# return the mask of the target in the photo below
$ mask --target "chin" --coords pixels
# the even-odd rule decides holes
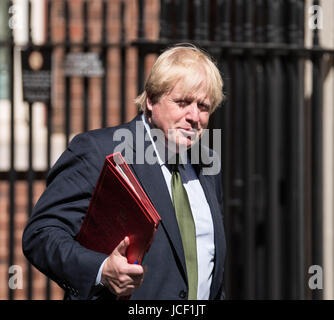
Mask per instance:
[[[185,151],[189,149],[193,146],[195,142],[193,141],[187,141],[179,143],[176,146],[178,152],[180,151],[182,151],[180,152]]]

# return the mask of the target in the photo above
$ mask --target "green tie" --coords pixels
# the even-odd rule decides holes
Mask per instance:
[[[178,165],[173,165],[172,170],[172,179],[171,183],[172,195],[176,216],[182,240],[186,263],[186,268],[187,272],[189,289],[188,300],[197,300],[197,291],[198,275],[197,258],[196,235],[195,226],[186,190],[183,185],[178,167]]]

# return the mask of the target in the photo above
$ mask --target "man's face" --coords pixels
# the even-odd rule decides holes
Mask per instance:
[[[190,95],[184,95],[182,81],[179,81],[175,86],[172,91],[162,96],[158,102],[152,105],[148,98],[147,107],[151,112],[151,117],[149,120],[155,127],[162,130],[169,144],[171,143],[176,145],[176,151],[183,150],[190,148],[195,142],[199,140],[203,132],[203,129],[206,129],[208,124],[210,113],[210,101],[204,86]]]

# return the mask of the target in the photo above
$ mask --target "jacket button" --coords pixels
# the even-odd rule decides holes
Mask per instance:
[[[182,289],[179,293],[179,297],[182,299],[185,299],[186,297],[186,292],[183,290]]]

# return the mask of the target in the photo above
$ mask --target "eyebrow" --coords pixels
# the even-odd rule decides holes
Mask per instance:
[[[186,103],[191,102],[195,100],[195,97],[191,96],[187,95],[189,96],[186,96],[176,97],[172,99],[176,102],[177,102],[181,100],[186,102],[188,102]],[[211,110],[212,104],[211,106],[210,102],[206,102],[203,100],[198,100],[198,104],[202,105]]]
[[[173,98],[175,100],[192,100],[190,101],[196,100],[196,97],[192,95],[189,94],[183,95],[180,94]],[[211,104],[204,101],[206,100],[210,100],[207,98],[203,99],[199,99],[197,100],[198,102],[204,104],[209,104],[207,105]]]

